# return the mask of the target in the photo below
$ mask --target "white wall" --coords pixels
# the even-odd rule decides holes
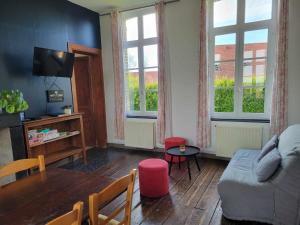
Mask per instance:
[[[197,102],[197,94],[198,72],[199,68],[198,57],[199,17],[199,0],[181,0],[180,2],[166,5],[166,30],[168,55],[167,64],[167,68],[170,74],[171,80],[172,104],[172,118],[173,134],[187,138],[190,144],[196,144]],[[300,68],[299,57],[300,47],[299,43],[300,37],[300,4],[299,0],[290,0],[289,62],[289,105],[288,109],[289,119],[289,124],[300,123]],[[104,16],[100,18],[101,24],[101,32],[104,74],[106,105],[106,110],[108,130],[108,142],[113,143],[121,143],[114,139],[114,87],[112,57],[111,30],[111,23],[110,16]]]
[[[288,120],[289,124],[300,123],[300,62],[299,64],[300,56],[300,41],[299,43],[300,37],[300,0],[290,0],[290,4],[289,11],[290,9],[289,24],[289,39],[288,46],[289,44],[288,59],[288,68],[289,72],[288,73],[289,79],[288,86],[289,84],[288,91]]]

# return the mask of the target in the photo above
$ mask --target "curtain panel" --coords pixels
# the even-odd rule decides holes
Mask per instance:
[[[200,148],[205,148],[210,146],[211,138],[211,128],[209,110],[209,82],[208,75],[207,54],[208,46],[207,39],[207,32],[208,34],[207,25],[207,0],[200,0],[200,42],[199,47],[200,45],[199,56],[199,75],[198,98],[198,112],[197,135],[197,143]]]
[[[163,1],[159,1],[159,2],[155,4],[156,16],[157,22],[158,44],[158,66],[159,64],[158,73],[158,113],[157,120],[156,133],[157,139],[160,144],[164,144],[164,140],[166,136],[166,125],[167,103],[167,84],[165,64],[165,39],[164,26],[165,22],[164,7],[164,3]]]
[[[120,140],[124,140],[124,120],[125,116],[124,85],[124,70],[123,66],[122,47],[122,25],[120,15],[118,11],[114,11],[111,13],[112,29],[112,46],[113,58],[114,80],[114,84],[115,88],[114,92],[115,96],[115,138]]]
[[[276,52],[276,66],[274,75],[273,86],[272,98],[271,115],[271,134],[280,134],[287,126],[288,89],[288,66],[287,62],[288,56],[288,19],[289,13],[288,6],[289,0],[279,0],[278,9],[277,35],[276,44],[277,45]]]

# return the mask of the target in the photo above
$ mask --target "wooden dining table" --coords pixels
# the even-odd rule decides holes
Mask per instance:
[[[73,209],[73,204],[79,201],[84,201],[84,213],[83,217],[85,220],[88,216],[88,196],[93,193],[98,192],[102,190],[115,180],[100,174],[101,171],[91,173],[87,173],[59,168],[53,168],[40,173],[39,172],[1,187],[0,188],[0,225],[43,225],[55,218]]]

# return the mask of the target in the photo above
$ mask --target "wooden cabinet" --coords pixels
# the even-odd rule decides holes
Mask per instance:
[[[82,114],[77,113],[76,114],[60,116],[61,117],[53,117],[32,121],[24,123],[24,131],[28,158],[34,158],[40,155],[45,155],[45,163],[48,164],[76,155],[81,155],[86,164],[86,150],[82,118]],[[29,137],[28,133],[32,130],[36,130],[45,129],[45,128],[56,129],[60,132],[67,132],[62,135],[56,138],[52,139],[42,142],[33,144],[29,142]]]

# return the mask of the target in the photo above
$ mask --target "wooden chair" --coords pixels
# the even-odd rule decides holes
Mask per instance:
[[[130,174],[121,178],[114,182],[102,191],[98,193],[91,194],[89,197],[89,213],[90,225],[107,225],[105,224],[114,225],[131,225],[131,218],[132,198],[134,189],[134,185],[136,173],[136,169],[133,169]],[[121,206],[113,211],[109,216],[98,214],[99,210],[112,201],[121,194],[126,191],[127,189],[127,195],[125,203]],[[113,219],[123,211],[124,209],[125,211],[124,219],[120,222]]]
[[[73,206],[73,210],[51,221],[46,224],[47,225],[81,225],[82,220],[83,208],[83,202],[78,202]]]
[[[38,158],[26,159],[25,159],[14,161],[2,167],[0,167],[0,178],[11,175],[18,172],[38,167],[40,172],[45,171],[45,166],[44,157],[43,155],[39,155]]]

